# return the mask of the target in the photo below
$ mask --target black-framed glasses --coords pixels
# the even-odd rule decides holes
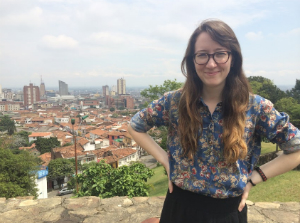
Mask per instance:
[[[207,64],[210,58],[212,57],[216,64],[225,64],[229,59],[231,52],[232,51],[220,51],[212,54],[205,53],[201,52],[194,54],[194,60],[198,65],[202,65]]]

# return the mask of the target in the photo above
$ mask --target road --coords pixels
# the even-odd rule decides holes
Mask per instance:
[[[56,197],[56,195],[58,198],[57,194],[59,190],[52,190],[52,191],[48,193],[48,198],[51,198]],[[61,197],[68,198],[72,197],[74,195],[72,194],[68,194],[61,196]]]
[[[157,162],[152,155],[148,155],[146,156],[142,156],[140,159],[140,161],[146,165],[146,167],[150,168],[151,169],[156,167],[157,166]]]

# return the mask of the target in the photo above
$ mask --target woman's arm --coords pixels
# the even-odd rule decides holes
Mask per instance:
[[[283,154],[274,159],[267,163],[261,166],[260,167],[260,168],[268,179],[279,175],[287,172],[293,169],[299,165],[300,165],[300,151],[299,151],[289,154]],[[241,212],[245,205],[246,200],[248,197],[249,192],[252,187],[251,183],[248,183],[245,188],[239,207],[239,212],[240,210]],[[257,172],[258,171],[253,171],[251,178],[252,182],[255,184],[257,184],[263,181],[261,177]]]
[[[168,174],[168,179],[169,177],[169,165],[168,156],[166,152],[146,133],[142,133],[135,131],[129,124],[128,129],[128,131],[133,138],[137,143],[140,146],[150,154],[160,163],[164,166]],[[170,193],[171,193],[173,189],[172,186],[170,179],[169,180],[169,189]]]

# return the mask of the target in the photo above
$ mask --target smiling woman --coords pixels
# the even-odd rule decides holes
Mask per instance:
[[[251,188],[256,184],[288,171],[300,164],[300,131],[290,123],[287,114],[276,111],[270,101],[252,93],[242,67],[242,57],[240,45],[232,29],[222,21],[216,20],[205,20],[194,32],[190,38],[182,63],[182,71],[187,80],[182,89],[165,93],[161,98],[150,103],[148,108],[142,110],[133,117],[128,130],[136,142],[159,161],[166,168],[169,179],[169,186],[160,221],[162,223],[179,223],[183,222],[196,223],[200,222],[211,223],[247,223],[247,207],[245,203]],[[285,154],[263,165],[259,169],[256,165],[261,151],[261,140],[262,136],[279,145]],[[146,132],[154,126],[158,127],[163,125],[168,127],[167,153],[155,143]]]

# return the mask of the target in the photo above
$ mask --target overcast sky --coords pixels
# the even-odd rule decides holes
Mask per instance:
[[[235,32],[240,42],[244,59],[244,70],[248,76],[259,75],[273,80],[276,85],[295,85],[296,78],[300,79],[300,0],[160,0],[27,0],[0,0],[0,85],[5,88],[23,87],[31,82],[39,86],[42,78],[47,88],[58,87],[58,79],[66,82],[71,87],[100,87],[104,85],[116,85],[118,78],[125,78],[128,86],[143,86],[162,84],[165,79],[185,80],[180,70],[180,64],[190,35],[202,20],[209,18],[218,18],[229,24]]]

